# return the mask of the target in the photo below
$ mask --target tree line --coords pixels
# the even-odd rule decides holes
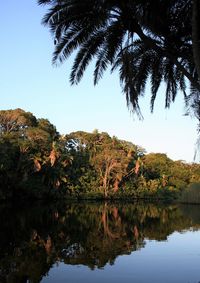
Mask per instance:
[[[158,153],[154,153],[146,154],[143,148],[130,142],[118,139],[116,136],[111,137],[108,133],[95,130],[91,133],[79,131],[64,135],[58,133],[55,126],[50,123],[47,119],[38,119],[31,113],[18,108],[14,110],[4,110],[0,111],[0,178],[1,185],[0,192],[0,199],[17,198],[35,198],[39,199],[50,198],[132,198],[144,198],[169,199],[178,197],[182,193],[187,194],[187,189],[191,186],[200,183],[200,164],[190,164],[180,161],[174,161],[168,158],[166,154]]]

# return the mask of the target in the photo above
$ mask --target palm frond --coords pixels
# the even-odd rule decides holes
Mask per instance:
[[[122,56],[121,65],[119,69],[120,80],[123,92],[124,92],[126,96],[127,106],[132,108],[130,109],[135,112],[138,116],[140,118],[142,118],[142,116],[139,105],[139,95],[140,95],[137,90],[136,87],[134,79],[137,73],[137,70],[132,63],[133,59],[131,52],[125,51]]]
[[[74,25],[68,32],[65,36],[62,36],[62,37],[58,43],[56,44],[54,53],[53,54],[53,58],[52,60],[53,64],[56,64],[58,60],[61,63],[66,60],[71,53],[81,44],[88,38],[88,34],[86,33],[84,29],[80,30],[80,27]]]
[[[166,57],[163,66],[164,64],[164,80],[166,84],[165,101],[165,108],[169,108],[172,101],[174,102],[175,99],[177,94],[177,83],[175,79],[175,68],[173,63],[168,59]]]
[[[95,63],[94,78],[94,85],[96,85],[103,74],[107,68],[108,64],[112,65],[115,60],[116,55],[119,50],[120,49],[123,42],[124,35],[125,33],[124,29],[123,29],[120,21],[114,21],[107,29],[105,35],[104,41],[105,41],[101,49],[98,51],[96,65]]]
[[[94,75],[93,73],[94,79],[94,85],[96,85],[101,78],[102,78],[103,74],[107,68],[108,64],[107,56],[106,52],[107,51],[106,48],[105,44],[106,46],[105,42],[103,46],[102,44],[102,49],[101,47],[97,55],[97,60],[95,66]]]
[[[49,9],[43,20],[43,24],[48,26],[54,38],[55,46],[53,57],[53,64],[62,63],[75,51],[77,51],[70,75],[70,83],[75,84],[79,83],[89,63],[94,59],[96,59],[94,73],[93,72],[95,86],[110,64],[112,72],[118,69],[123,93],[125,93],[128,106],[141,115],[139,107],[139,97],[144,95],[146,85],[149,77],[151,85],[151,111],[153,111],[155,101],[160,85],[164,82],[166,87],[165,96],[165,107],[169,107],[171,103],[175,101],[179,89],[184,95],[187,106],[200,116],[194,105],[198,105],[199,93],[195,86],[191,87],[189,95],[185,95],[188,88],[184,78],[189,77],[186,72],[193,78],[193,84],[199,80],[192,53],[191,24],[190,18],[191,14],[192,1],[169,1],[157,0],[153,1],[111,0],[37,0],[39,5],[49,5]]]
[[[39,5],[42,5],[51,4],[55,1],[51,0],[39,0],[37,1]]]
[[[71,84],[78,84],[80,81],[87,66],[95,55],[103,43],[105,34],[105,30],[102,30],[97,33],[95,33],[92,35],[90,37],[87,42],[86,42],[81,46],[73,64],[72,71],[70,76],[70,80]]]
[[[150,105],[151,109],[151,112],[153,112],[155,100],[157,95],[157,93],[163,78],[163,66],[162,57],[158,55],[160,54],[155,53],[152,60],[151,78],[151,92],[152,92]]]

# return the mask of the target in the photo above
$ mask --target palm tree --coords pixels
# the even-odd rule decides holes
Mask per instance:
[[[136,0],[86,0],[82,1],[74,0],[38,0],[38,4],[50,4],[50,9],[43,19],[43,23],[49,27],[54,36],[55,48],[53,59],[54,64],[63,63],[73,52],[77,51],[71,71],[70,80],[71,84],[78,84],[90,62],[94,59],[96,60],[94,72],[94,84],[96,84],[110,65],[112,72],[118,68],[123,91],[126,95],[128,105],[140,116],[139,98],[144,94],[146,83],[150,78],[151,86],[151,110],[153,111],[154,102],[161,82],[166,83],[165,100],[165,107],[169,107],[176,97],[179,88],[184,95],[187,105],[191,105],[196,116],[200,121],[200,85],[199,81],[200,73],[200,60],[198,60],[199,42],[198,16],[200,12],[198,8],[198,1],[186,0],[156,0],[152,1]],[[188,80],[190,84],[190,89],[188,94],[186,86]],[[190,18],[193,10],[193,19]]]

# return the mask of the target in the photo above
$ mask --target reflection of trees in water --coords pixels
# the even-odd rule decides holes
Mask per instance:
[[[180,208],[176,206],[157,206],[150,204],[109,204],[105,203],[101,204],[82,204],[69,204],[61,206],[48,206],[42,205],[32,206],[22,209],[10,207],[0,207],[0,221],[1,225],[0,234],[0,240],[1,244],[0,251],[0,282],[12,283],[16,282],[20,283],[27,282],[28,278],[33,283],[40,282],[42,278],[52,266],[56,262],[62,261],[68,264],[82,264],[86,265],[92,269],[104,267],[107,263],[113,264],[117,256],[130,253],[143,247],[145,238],[160,240],[165,240],[174,231],[180,231],[191,227],[198,228],[198,221],[194,221],[191,213],[189,218],[186,213],[188,208]],[[195,210],[195,219],[198,219],[197,214],[197,210]]]

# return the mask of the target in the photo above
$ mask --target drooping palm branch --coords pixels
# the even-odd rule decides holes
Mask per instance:
[[[200,86],[195,63],[193,58],[192,31],[192,23],[191,19],[192,7],[192,0],[156,0],[152,1],[136,0],[86,0],[82,1],[76,0],[38,0],[38,4],[47,4],[51,7],[43,20],[43,24],[47,25],[50,29],[54,37],[55,47],[53,58],[53,64],[62,63],[76,50],[76,54],[70,77],[70,81],[73,85],[79,83],[89,63],[94,60],[96,61],[94,72],[94,82],[96,85],[108,67],[111,66],[111,72],[118,70],[123,92],[125,93],[127,99],[128,105],[140,115],[139,99],[145,92],[145,86],[149,80],[151,84],[151,110],[153,111],[154,102],[156,98],[160,84],[164,82],[166,86],[165,97],[165,106],[168,107],[174,101],[179,90],[183,92],[186,101],[193,101],[190,105],[196,104],[191,107],[195,112],[198,119],[200,119],[197,109],[200,103]],[[185,85],[188,80],[191,90],[187,95],[188,89]]]

